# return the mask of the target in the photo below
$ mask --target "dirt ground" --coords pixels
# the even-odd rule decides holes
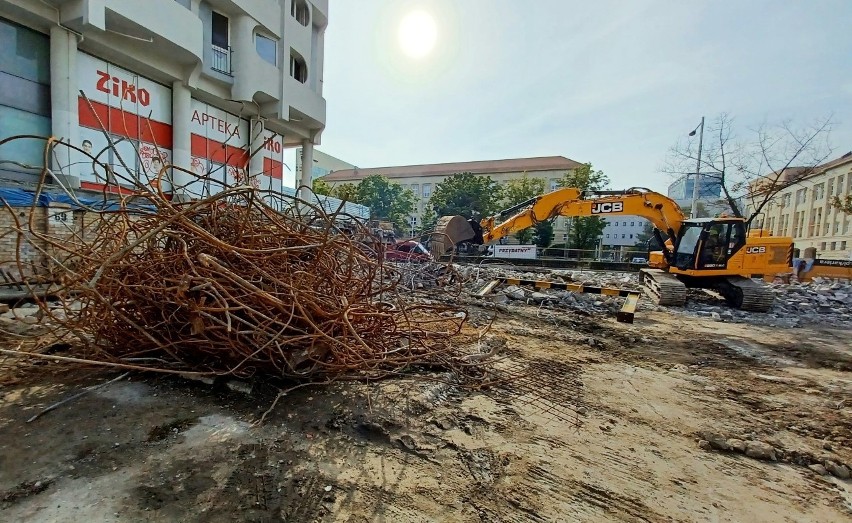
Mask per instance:
[[[107,381],[119,373],[87,369],[56,374],[48,363],[41,377],[25,377],[0,389],[0,521],[193,521],[494,522],[607,521],[852,521],[852,482],[818,474],[806,465],[830,461],[852,465],[852,324],[845,330],[814,327],[789,330],[723,323],[662,312],[638,312],[633,325],[522,306],[501,310],[472,308],[480,324],[498,314],[486,339],[497,346],[502,365],[527,369],[525,379],[479,391],[458,390],[442,376],[391,379],[369,384],[352,382],[300,389],[284,398],[262,426],[251,426],[271,403],[262,390],[252,396],[179,378],[133,375],[95,391],[27,423],[29,417],[86,386]],[[764,441],[776,448],[776,461],[763,461],[698,442],[721,438]]]

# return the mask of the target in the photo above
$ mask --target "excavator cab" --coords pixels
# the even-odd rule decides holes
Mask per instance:
[[[727,268],[729,259],[746,244],[745,222],[741,219],[735,218],[728,219],[708,218],[684,221],[676,240],[674,250],[674,266],[681,271],[694,270],[723,270]]]

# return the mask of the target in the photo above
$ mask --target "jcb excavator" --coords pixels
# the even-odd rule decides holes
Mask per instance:
[[[634,188],[624,191],[601,191],[587,193],[575,188],[561,188],[517,205],[494,216],[483,219],[479,224],[469,223],[459,216],[445,216],[440,219],[432,236],[432,251],[438,256],[460,241],[468,241],[475,244],[488,244],[541,222],[561,216],[574,217],[634,215],[646,218],[655,226],[654,235],[663,250],[650,253],[649,268],[640,270],[640,278],[646,293],[660,305],[684,305],[687,287],[716,289],[731,306],[745,310],[765,312],[772,306],[774,293],[763,284],[753,280],[752,276],[789,272],[792,265],[793,243],[791,238],[770,236],[766,230],[746,231],[746,220],[736,217],[687,219],[674,201],[663,195],[643,188]]]

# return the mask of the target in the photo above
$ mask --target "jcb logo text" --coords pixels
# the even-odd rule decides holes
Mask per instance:
[[[764,246],[754,246],[752,247],[748,247],[746,252],[749,254],[761,254],[766,252],[766,247]]]
[[[614,213],[623,211],[623,202],[606,202],[602,203],[596,203],[592,205],[591,212],[593,214]]]

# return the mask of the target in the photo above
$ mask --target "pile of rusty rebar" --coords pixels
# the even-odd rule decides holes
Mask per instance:
[[[295,377],[315,380],[342,377],[376,377],[422,364],[447,368],[470,366],[452,343],[466,319],[465,311],[446,305],[417,305],[397,290],[401,276],[382,260],[366,226],[340,209],[332,214],[307,201],[258,190],[249,184],[223,187],[217,195],[181,202],[141,182],[129,197],[111,198],[109,207],[85,209],[84,224],[70,235],[60,238],[32,228],[33,221],[21,218],[18,228],[23,240],[38,244],[51,261],[49,278],[55,286],[52,294],[61,298],[62,308],[42,306],[46,317],[80,342],[79,359],[153,370],[198,372],[218,375]],[[49,139],[46,148],[63,146]],[[48,177],[46,168],[39,191]],[[346,234],[337,226],[346,222]]]

